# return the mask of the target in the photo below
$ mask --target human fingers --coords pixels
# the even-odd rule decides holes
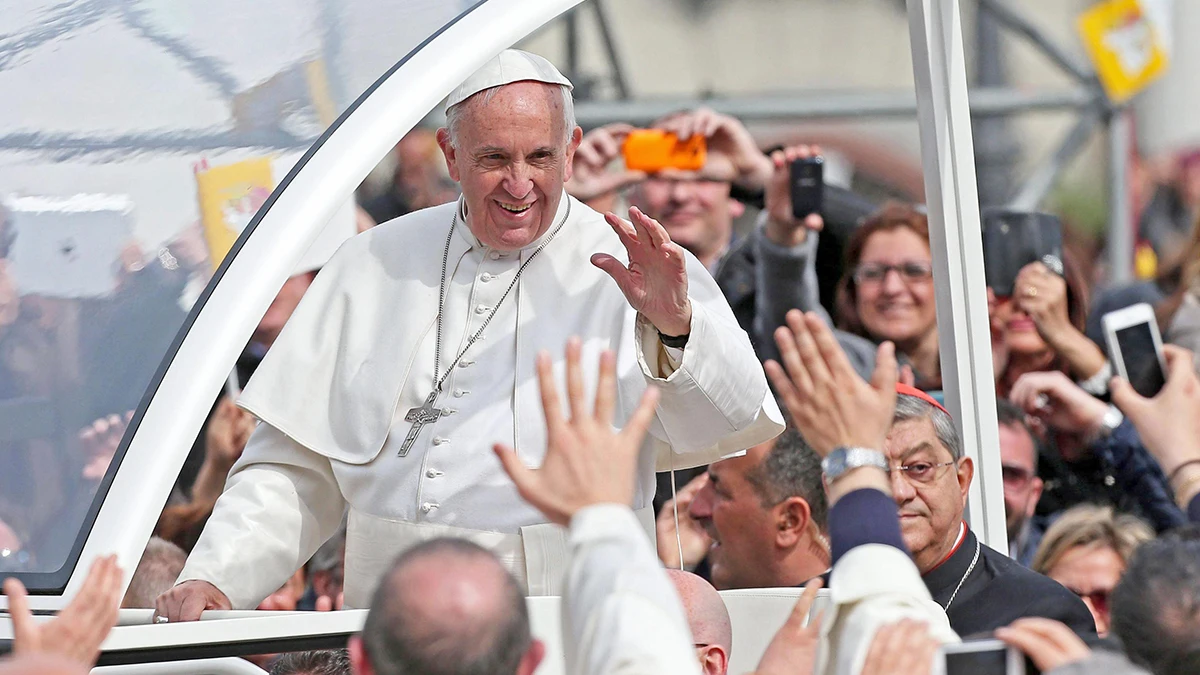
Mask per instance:
[[[1037,617],[1028,617],[1015,621],[1011,626],[999,628],[995,632],[995,636],[1006,643],[1019,649],[1033,660],[1035,665],[1044,672],[1087,658],[1091,650],[1070,628],[1058,621]]]
[[[805,217],[804,224],[805,227],[812,231],[820,231],[823,229],[824,223],[823,217],[817,213],[812,213]]]
[[[631,298],[634,288],[633,278],[625,264],[609,254],[598,253],[589,258],[592,264],[606,273],[613,279],[627,299]]]
[[[605,163],[602,158],[600,150],[597,146],[597,139],[593,138],[585,137],[575,151],[574,161],[585,166],[599,169],[604,167]]]
[[[613,213],[610,212],[605,214],[605,219],[615,231],[626,250],[631,251],[635,249],[639,244],[639,235],[634,226]]]
[[[1152,405],[1151,400],[1141,396],[1125,379],[1118,376],[1112,378],[1109,383],[1112,402],[1136,425],[1141,423],[1145,414],[1150,410]]]
[[[328,596],[322,595],[317,598],[314,607],[315,611],[324,612],[333,611],[333,600]]]
[[[797,355],[812,383],[814,390],[828,391],[832,386],[834,379],[832,371],[818,347],[804,314],[792,309],[786,316],[786,321],[794,336],[797,350]]]
[[[613,421],[616,397],[617,384],[616,379],[615,353],[611,350],[604,350],[600,356],[599,371],[596,394],[594,417],[597,422],[606,426],[611,426]]]
[[[552,362],[549,353],[543,350],[538,353],[535,362],[540,394],[548,431],[557,430],[564,422],[562,415],[561,406],[557,385],[554,380]]]
[[[645,214],[635,206],[630,208],[629,212],[631,221],[637,229],[640,240],[648,241],[654,248],[660,248],[671,240],[659,223]]]
[[[862,675],[882,675],[890,672],[890,666],[887,662],[891,656],[890,649],[892,642],[892,636],[899,631],[899,623],[884,625],[878,628],[873,637],[861,670]]]
[[[884,341],[877,349],[875,370],[873,371],[870,385],[882,396],[882,402],[894,409],[896,393],[896,386],[899,380],[899,375],[894,344],[889,341]],[[857,379],[857,374],[851,369],[850,373]]]
[[[799,397],[808,398],[813,394],[814,384],[800,353],[797,333],[787,324],[776,329],[775,336],[780,355],[779,361],[786,371],[788,381]],[[792,310],[788,315],[799,314],[798,310]]]
[[[1167,364],[1167,379],[1168,385],[1174,383],[1185,384],[1195,378],[1194,361],[1194,355],[1191,350],[1170,344],[1163,344],[1163,351],[1164,358]]]
[[[775,392],[791,417],[799,422],[803,420],[801,415],[802,409],[801,395],[795,386],[792,380],[781,365],[776,360],[767,360],[764,364],[764,370]]]
[[[858,379],[857,374],[847,357],[844,351],[837,342],[831,330],[822,317],[814,312],[806,312],[804,316],[806,326],[831,374],[839,381],[852,382]],[[891,389],[895,389],[893,381]],[[894,371],[894,363],[892,369]]]
[[[581,361],[582,346],[581,341],[577,336],[573,336],[568,339],[566,350],[566,377],[568,401],[572,424],[576,424],[589,417],[588,413]]]
[[[181,600],[179,608],[179,616],[177,620],[182,622],[199,620],[202,614],[207,608],[208,602],[206,596],[201,592],[197,591],[189,594]]]
[[[18,579],[10,577],[3,583],[3,591],[8,600],[8,610],[13,627],[13,652],[19,654],[37,651],[40,647],[38,626],[29,607],[27,592],[23,584]]]
[[[637,407],[619,435],[628,442],[631,449],[640,449],[643,440],[656,413],[656,409],[660,396],[659,388],[649,385],[643,394]]]

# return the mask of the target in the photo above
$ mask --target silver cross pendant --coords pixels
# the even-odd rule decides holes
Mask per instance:
[[[445,414],[445,410],[433,407],[439,392],[435,389],[425,400],[421,406],[412,408],[406,414],[405,421],[410,422],[412,425],[399,451],[398,456],[402,457],[406,456],[425,425],[433,423]]]

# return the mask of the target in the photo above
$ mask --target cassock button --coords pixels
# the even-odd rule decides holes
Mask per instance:
[[[488,311],[488,307],[484,305],[477,305],[474,311],[478,314],[483,314]]]
[[[429,478],[438,478],[445,474],[441,471],[434,469],[428,469],[426,472],[426,476]]]
[[[501,256],[500,252],[495,251],[491,251],[493,252],[490,252],[488,257],[492,260],[498,260]]]
[[[470,392],[468,390],[458,389],[453,392],[453,396],[457,398],[462,398]]]
[[[463,368],[467,368],[474,365],[475,361],[467,359],[464,359],[459,362],[458,367]]]
[[[421,512],[428,513],[439,507],[437,503],[425,502],[420,506]]]
[[[496,277],[488,273],[483,273],[480,277],[480,281],[484,283],[489,282]]]
[[[450,441],[447,438],[438,436],[433,439],[433,444],[439,446],[447,443]]]

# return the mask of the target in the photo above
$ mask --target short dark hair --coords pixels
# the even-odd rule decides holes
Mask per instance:
[[[1112,626],[1131,660],[1159,675],[1180,675],[1197,672],[1196,666],[1200,665],[1200,526],[1190,525],[1170,532],[1157,539],[1141,545],[1135,552],[1125,573],[1112,594]]]
[[[352,672],[351,663],[346,649],[336,649],[286,653],[276,660],[270,671],[270,675],[348,675]]]
[[[821,459],[809,445],[797,429],[790,425],[774,440],[774,444],[761,463],[747,473],[747,479],[758,493],[765,507],[771,507],[791,497],[800,497],[808,503],[811,517],[821,531],[826,532],[828,508],[822,477]]]
[[[997,417],[998,425],[1018,428],[1024,431],[1032,441],[1033,447],[1033,472],[1037,474],[1040,449],[1038,439],[1028,422],[1028,417],[1024,410],[1008,400],[1003,398],[997,398]]]
[[[491,552],[474,543],[462,539],[438,538],[421,543],[400,555],[375,591],[362,633],[365,653],[375,671],[381,675],[509,675],[514,673],[532,643],[528,611],[522,590]],[[505,608],[501,616],[477,629],[465,625],[460,634],[440,636],[438,640],[430,640],[426,634],[416,638],[422,620],[407,608],[411,601],[406,597],[401,584],[406,568],[419,560],[436,556],[486,560],[491,562],[504,577]]]

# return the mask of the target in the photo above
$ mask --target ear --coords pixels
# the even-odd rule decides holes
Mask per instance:
[[[347,645],[352,671],[355,675],[374,675],[374,671],[367,657],[361,635],[354,635],[349,638]]]
[[[457,153],[456,149],[450,142],[449,130],[444,127],[437,129],[436,136],[437,142],[445,158],[448,173],[451,179],[458,183],[460,179],[460,175],[457,164]]]
[[[729,198],[729,205],[728,209],[730,214],[730,217],[735,219],[744,215],[746,208],[743,203],[735,199]]]
[[[723,647],[716,645],[709,645],[700,660],[701,672],[707,675],[725,675],[728,669],[728,655]]]
[[[782,548],[794,548],[804,536],[811,519],[811,509],[805,500],[799,497],[790,497],[773,508],[776,528],[775,539],[776,544]]]
[[[1044,482],[1041,478],[1034,476],[1031,481],[1030,496],[1026,509],[1028,517],[1032,517],[1036,510],[1037,505],[1044,489]]]
[[[534,639],[529,648],[523,656],[517,668],[516,675],[532,675],[536,670],[545,657],[546,647],[544,643],[540,640]]]
[[[572,132],[566,150],[564,170],[564,181],[570,181],[573,175],[573,160],[575,153],[581,142],[583,134],[581,127],[576,126]]]
[[[971,482],[973,478],[974,471],[973,460],[969,457],[965,457],[959,461],[957,472],[957,478],[964,507],[967,499]]]

